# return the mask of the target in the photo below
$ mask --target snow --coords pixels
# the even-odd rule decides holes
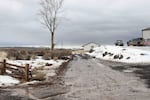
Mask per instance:
[[[25,85],[31,85],[39,82],[41,81],[29,81],[31,82],[27,82],[20,85],[20,86]]]
[[[8,63],[14,64],[18,65],[25,66],[25,64],[29,64],[31,66],[31,70],[32,69],[44,66],[47,64],[45,63],[52,64],[51,68],[52,67],[58,67],[65,61],[63,60],[56,60],[58,61],[50,60],[43,60],[43,59],[39,57],[38,59],[32,60],[14,60],[16,61],[12,60],[9,60]]]
[[[17,84],[21,83],[19,81],[19,80],[16,79],[9,76],[1,76],[0,74],[0,87],[3,86],[9,86]]]
[[[133,72],[133,70],[125,70],[122,72],[129,73]]]
[[[31,68],[31,70],[35,69],[36,68],[42,67],[45,69],[42,71],[46,73],[46,77],[51,77],[56,75],[56,69],[59,68],[59,67],[62,63],[68,61],[66,60],[56,60],[58,61],[52,60],[45,60],[41,58],[43,57],[38,56],[40,57],[36,57],[38,58],[34,60],[7,60],[8,63],[22,66],[25,66],[25,64],[29,64]],[[20,81],[12,77],[8,76],[0,75],[0,87],[8,86],[12,86],[16,84],[19,84],[20,82]],[[35,81],[31,81],[33,82],[26,82],[26,84],[30,83],[29,84],[33,83],[33,84],[37,82]],[[8,70],[6,70],[6,72],[11,74],[12,72]],[[50,66],[46,66],[46,64],[53,64]],[[12,67],[17,69],[17,67],[10,66]]]
[[[96,48],[94,48],[94,52],[90,53],[86,53],[97,58],[99,58],[105,60],[113,61],[117,62],[132,63],[143,63],[141,64],[145,63],[143,64],[148,63],[150,63],[150,51],[143,50],[137,49],[132,48],[128,47],[112,46],[110,45],[104,45]]]

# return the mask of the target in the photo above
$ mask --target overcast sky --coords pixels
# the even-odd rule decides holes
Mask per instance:
[[[126,41],[141,36],[141,30],[144,28],[150,27],[150,0],[65,0],[63,8],[63,14],[65,17],[64,21],[60,25],[56,33],[55,39],[55,43],[60,46],[63,41],[63,45],[80,45],[84,44],[88,42],[96,42],[102,44],[110,44],[114,43],[116,39],[120,39]],[[39,7],[39,0],[0,0],[0,45],[50,45],[50,34],[46,28],[42,26],[39,20],[40,17],[37,15]]]

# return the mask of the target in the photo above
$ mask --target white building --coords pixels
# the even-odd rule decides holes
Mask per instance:
[[[82,46],[84,50],[85,51],[89,51],[94,48],[97,47],[101,46],[100,45],[96,43],[92,42],[88,43]]]
[[[150,27],[148,28],[146,28],[142,30],[142,37],[145,39],[150,39]]]

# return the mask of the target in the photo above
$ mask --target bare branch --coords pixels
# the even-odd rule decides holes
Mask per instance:
[[[53,51],[54,45],[53,46],[54,42],[54,37],[55,31],[57,28],[59,24],[60,23],[58,14],[60,14],[60,11],[62,7],[64,0],[41,0],[40,3],[41,9],[39,11],[39,15],[40,15],[42,20],[42,24],[46,26],[50,32],[51,34],[51,38],[52,36],[51,41],[51,46],[52,46],[51,48]]]

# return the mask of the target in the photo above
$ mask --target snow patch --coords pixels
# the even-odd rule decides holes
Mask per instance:
[[[0,75],[0,86],[11,86],[17,84],[21,83],[20,82],[20,81],[16,79],[9,76],[4,76]]]
[[[44,68],[40,70],[42,72],[46,74],[46,77],[52,77],[56,75],[56,69],[60,67],[61,64],[62,66],[62,63],[69,61],[67,60],[56,60],[58,61],[52,60],[45,60],[41,58],[43,57],[38,56],[40,57],[36,57],[38,58],[34,60],[7,60],[8,63],[22,66],[25,66],[25,64],[29,64],[31,68],[31,70],[40,68]],[[20,81],[14,78],[13,77],[0,75],[0,87],[11,86],[17,84],[21,83],[20,82]],[[24,83],[25,84],[33,84],[39,81],[33,81]],[[10,74],[12,73],[12,72],[8,70],[5,71]],[[11,66],[12,67],[16,69],[17,69],[17,67]],[[35,76],[35,74],[32,75]]]
[[[148,51],[147,51],[136,49],[131,48],[127,47],[112,46],[106,45],[108,46],[102,46],[95,48],[94,47],[94,52],[90,53],[86,53],[97,58],[104,59],[102,60],[107,60],[119,62],[132,63],[150,63],[150,52]]]

